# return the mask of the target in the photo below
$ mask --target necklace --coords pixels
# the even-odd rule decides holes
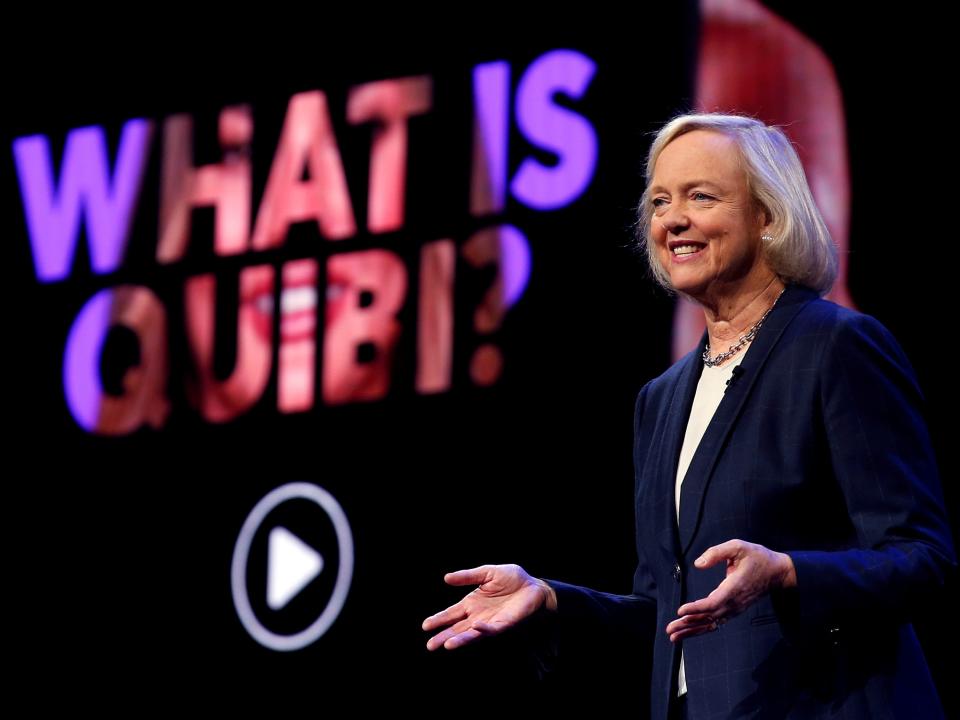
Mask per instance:
[[[713,367],[719,365],[727,359],[742,349],[747,343],[752,341],[766,318],[775,306],[779,300],[786,288],[784,288],[777,297],[774,302],[758,321],[754,324],[746,334],[740,337],[738,342],[726,351],[719,354],[714,358],[710,359],[710,349],[709,340],[702,357],[705,364],[709,367]]]

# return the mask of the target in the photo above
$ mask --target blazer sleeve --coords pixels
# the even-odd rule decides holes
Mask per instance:
[[[632,593],[628,595],[612,594],[555,580],[544,580],[556,591],[559,634],[557,651],[564,654],[574,648],[582,651],[585,637],[594,642],[616,642],[622,647],[650,644],[656,621],[656,583],[647,562],[643,548],[637,543],[638,561],[633,580]],[[635,495],[639,488],[639,483],[649,444],[643,441],[640,434],[646,393],[649,386],[649,382],[638,394],[635,404],[634,421],[634,453]]]
[[[957,569],[932,444],[922,415],[923,399],[910,364],[892,334],[872,316],[843,313],[835,327],[821,360],[819,398],[830,461],[857,541],[856,547],[832,550],[787,550],[796,568],[797,587],[780,595],[779,605],[804,629],[834,631],[841,625],[902,622]]]

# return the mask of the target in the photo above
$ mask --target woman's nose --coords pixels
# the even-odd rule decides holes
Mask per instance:
[[[689,221],[685,213],[678,209],[670,207],[661,215],[657,218],[666,232],[672,232],[676,234],[682,231],[689,226]]]

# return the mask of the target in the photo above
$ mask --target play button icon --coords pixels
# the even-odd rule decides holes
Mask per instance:
[[[269,533],[269,550],[267,574],[267,603],[272,610],[280,610],[308,584],[319,575],[323,568],[323,559],[321,555],[284,527],[275,527]]]
[[[264,647],[278,651],[292,651],[306,647],[321,637],[336,620],[344,606],[350,587],[354,562],[352,532],[342,507],[330,493],[315,484],[301,482],[285,484],[271,491],[256,504],[244,522],[236,541],[231,566],[231,591],[239,620],[248,634]]]

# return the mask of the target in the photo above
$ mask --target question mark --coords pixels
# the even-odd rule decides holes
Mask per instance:
[[[496,264],[497,273],[492,284],[485,294],[474,314],[474,328],[478,334],[491,334],[501,326],[505,314],[522,296],[530,276],[531,256],[529,244],[524,234],[513,225],[500,225],[483,229],[473,234],[463,246],[462,253],[466,260],[475,268],[484,267],[492,263]],[[502,375],[503,359],[501,349],[490,342],[481,344],[474,352],[470,364],[470,375],[475,384],[485,386],[493,384]]]

